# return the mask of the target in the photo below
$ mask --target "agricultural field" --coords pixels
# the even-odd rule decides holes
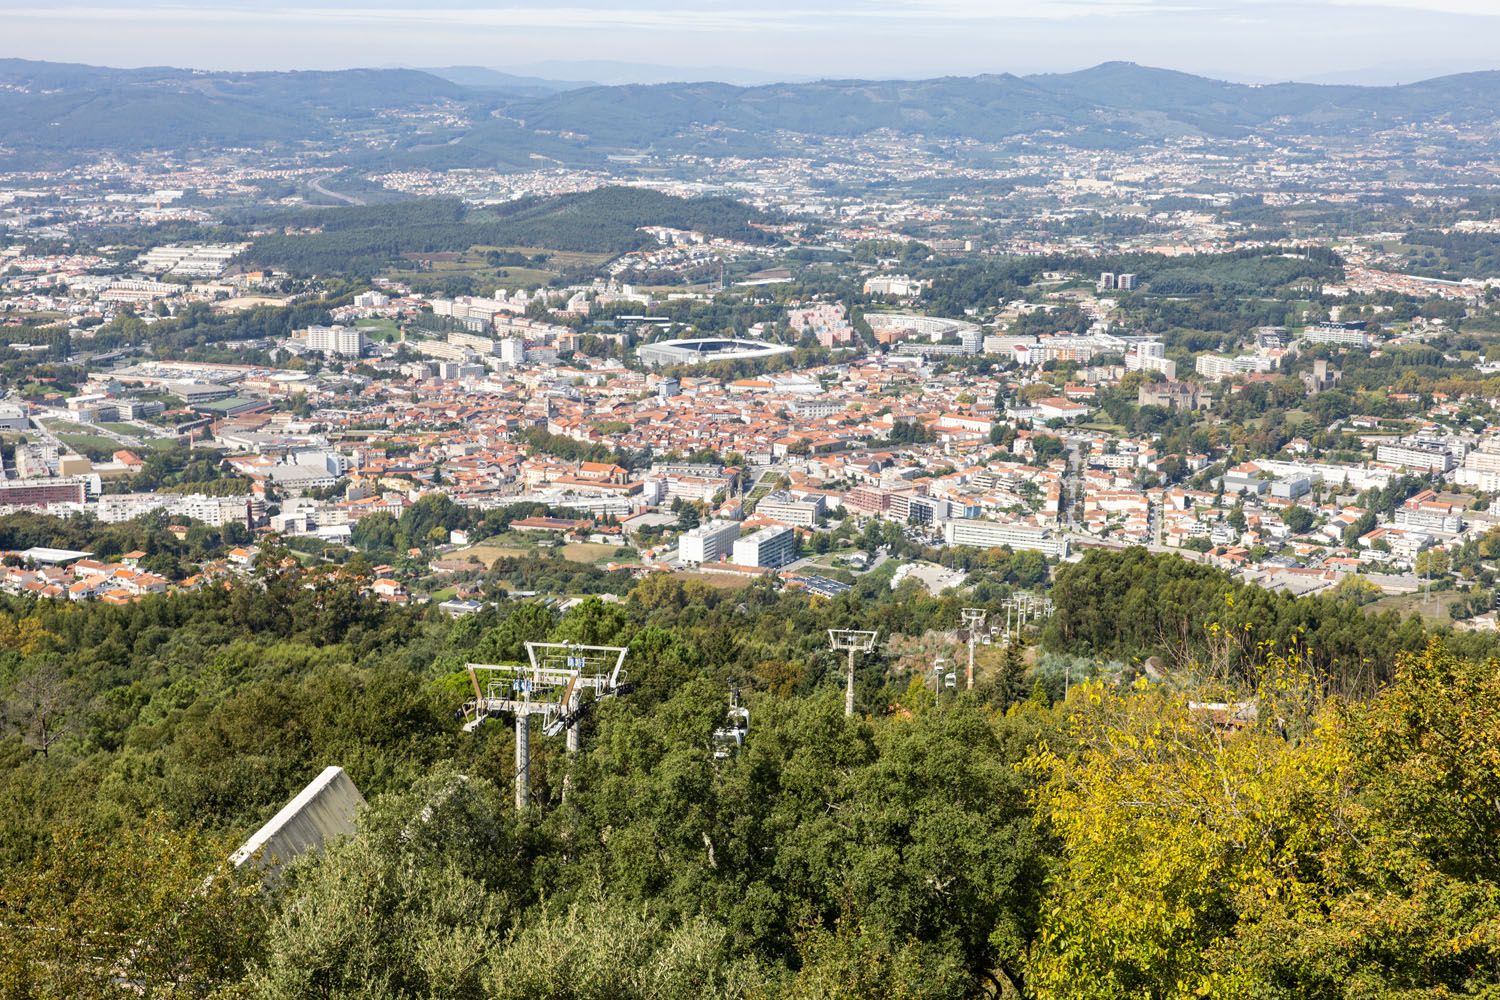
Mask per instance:
[[[693,571],[679,571],[675,575],[678,579],[703,583],[713,588],[723,590],[741,590],[755,583],[755,578],[747,575],[742,575],[722,573],[709,573]]]
[[[561,547],[561,555],[569,561],[581,563],[596,563],[614,561],[633,561],[635,557],[633,550],[630,556],[616,555],[620,547],[616,545],[587,542],[583,543],[568,543]]]
[[[491,544],[478,544],[451,553],[448,558],[457,559],[476,558],[488,569],[499,558],[522,558],[534,553],[536,549],[528,547],[495,545]]]
[[[1388,596],[1366,605],[1364,610],[1371,614],[1383,614],[1393,610],[1403,617],[1420,616],[1428,625],[1444,625],[1452,622],[1448,613],[1449,606],[1459,600],[1463,595],[1455,591],[1436,591],[1428,595],[1420,591],[1415,593]]]
[[[595,268],[612,258],[610,254],[561,251],[527,247],[497,247],[477,246],[465,251],[406,255],[422,271],[416,278],[406,269],[392,269],[386,274],[399,280],[430,284],[439,283],[448,278],[468,278],[477,288],[487,292],[492,289],[513,290],[547,284],[563,272],[577,268]],[[517,255],[544,260],[525,263],[495,262],[495,256]]]

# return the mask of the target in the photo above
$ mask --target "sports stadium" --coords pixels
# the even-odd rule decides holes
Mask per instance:
[[[724,361],[759,360],[792,352],[790,347],[750,340],[719,338],[697,338],[664,341],[642,345],[637,352],[638,358],[645,364],[655,367],[670,365],[701,364]]]

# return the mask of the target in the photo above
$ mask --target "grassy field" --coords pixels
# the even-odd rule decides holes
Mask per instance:
[[[532,539],[508,535],[501,535],[451,553],[450,558],[464,559],[471,557],[478,559],[488,568],[498,559],[503,557],[522,558],[535,554],[556,554],[571,562],[590,564],[618,561],[632,561],[636,558],[633,551],[629,557],[616,556],[617,546],[609,544],[578,542],[552,547],[533,544]]]
[[[1300,426],[1313,423],[1315,419],[1310,413],[1299,409],[1291,409],[1286,412],[1284,418],[1286,423],[1290,426]]]
[[[698,581],[716,589],[733,590],[745,589],[755,581],[754,577],[720,573],[709,573],[690,571],[680,571],[676,574],[680,579]]]
[[[1448,612],[1448,607],[1462,596],[1455,591],[1436,591],[1431,594],[1430,601],[1420,592],[1416,593],[1387,596],[1364,607],[1369,614],[1382,614],[1389,611],[1396,611],[1404,618],[1415,614],[1420,615],[1428,624],[1452,624]]]
[[[368,339],[375,342],[391,342],[397,340],[399,336],[396,321],[386,318],[360,319],[356,324],[357,328],[363,331]]]
[[[562,546],[561,553],[566,560],[582,563],[593,563],[613,561],[618,561],[616,554],[617,546],[598,543],[569,543]]]
[[[547,283],[563,271],[575,267],[596,267],[610,259],[611,255],[548,250],[543,248],[477,246],[461,253],[435,255],[423,254],[407,255],[413,259],[423,258],[431,260],[431,270],[425,273],[434,276],[468,275],[482,288],[498,287],[508,289],[525,288]],[[517,252],[530,257],[539,254],[546,256],[546,262],[533,265],[492,265],[484,257],[491,250]],[[387,271],[388,276],[410,279],[410,271]]]
[[[121,448],[119,444],[111,439],[97,435],[85,434],[56,434],[58,439],[76,451],[80,452],[99,451],[110,453]]]
[[[512,290],[547,285],[559,272],[533,268],[508,267],[495,270],[487,281],[481,281],[482,285],[492,284],[497,287]]]
[[[88,434],[93,432],[90,426],[67,420],[51,419],[46,422],[47,428],[57,434],[69,433],[76,434]]]
[[[448,558],[464,559],[472,556],[481,561],[488,569],[498,558],[513,557],[524,557],[530,554],[535,550],[529,548],[486,544],[478,544],[452,553]]]
[[[611,259],[611,254],[552,250],[544,248],[530,247],[490,247],[484,246],[472,248],[480,254],[492,250],[503,252],[513,252],[531,256],[541,254],[547,257],[547,268],[560,271],[565,269],[582,266],[595,267]]]
[[[576,542],[555,546],[539,545],[531,538],[513,534],[497,536],[463,549],[454,551],[449,557],[463,559],[471,556],[480,560],[488,567],[499,557],[522,557],[539,553],[553,553],[573,562],[590,564],[634,558],[634,553],[629,557],[620,557],[616,555],[618,547],[611,544]]]

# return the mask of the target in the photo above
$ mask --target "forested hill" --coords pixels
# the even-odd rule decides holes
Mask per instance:
[[[836,80],[750,87],[700,83],[582,88],[516,104],[513,111],[531,127],[582,132],[605,144],[646,145],[695,126],[714,126],[756,135],[779,130],[837,136],[859,135],[879,129],[996,142],[1041,130],[1055,130],[1085,142],[1133,143],[1175,134],[1243,135],[1253,131],[1327,135],[1391,127],[1402,122],[1442,117],[1456,121],[1492,121],[1500,91],[1500,73],[1474,73],[1391,87],[1328,86],[1294,83],[1248,86],[1125,63],[1108,63],[1081,72],[1020,77],[1006,74],[907,81]]]
[[[0,61],[0,145],[14,152],[57,156],[91,150],[134,151],[295,143],[332,137],[337,122],[347,126],[377,121],[383,109],[416,107],[466,97],[467,89],[429,74],[406,70],[371,70],[235,73],[207,73],[167,68],[121,70],[10,59]]]
[[[754,243],[772,242],[772,237],[754,225],[775,222],[775,218],[741,202],[724,197],[682,198],[640,188],[608,187],[589,192],[546,198],[527,198],[497,206],[473,207],[453,199],[422,199],[381,205],[307,210],[244,217],[246,223],[322,229],[316,233],[292,236],[270,235],[257,239],[245,257],[252,262],[298,273],[376,273],[404,254],[461,251],[477,246],[537,247],[565,251],[621,253],[653,245],[654,239],[640,227],[653,226],[687,230]]]
[[[1386,1000],[1493,997],[1500,983],[1493,930],[1500,921],[1500,768],[1493,753],[1500,698],[1492,634],[1426,635],[1420,622],[1368,617],[1351,598],[1270,595],[1169,555],[1097,552],[1057,571],[1049,649],[980,647],[975,690],[935,694],[927,684],[933,643],[950,643],[961,607],[977,602],[996,612],[1009,589],[1046,573],[1036,553],[970,553],[985,590],[934,598],[917,584],[867,580],[832,602],[760,584],[732,592],[661,572],[630,582],[623,601],[582,600],[561,614],[554,603],[506,600],[469,618],[362,598],[357,565],[303,570],[269,539],[251,575],[224,586],[125,605],[0,597],[0,997],[310,998],[315,997],[626,1000],[890,1000],[1352,997]],[[466,662],[516,663],[530,640],[628,645],[629,690],[583,717],[577,754],[533,728],[528,809],[512,807],[515,739],[503,721],[460,731]],[[271,892],[224,863],[229,852],[329,763],[342,765],[370,802],[353,839],[299,861]],[[827,628],[879,628],[883,643],[857,663],[855,716],[844,715],[840,658],[827,651]],[[715,743],[732,684],[752,712],[743,747]],[[1222,723],[1203,702],[1231,702],[1235,724]],[[43,538],[42,518],[2,526]],[[1151,676],[1139,664],[1148,653],[1166,664]],[[538,572],[564,559],[536,554]]]
[[[1130,146],[1177,136],[1346,136],[1423,122],[1494,123],[1500,103],[1500,73],[1470,73],[1400,86],[1241,85],[1126,63],[1110,63],[1075,73],[1020,76],[1004,74],[903,81],[834,80],[749,87],[715,83],[609,86],[554,85],[475,70],[443,76],[410,70],[267,73],[231,73],[162,69],[122,70],[0,59],[0,151],[8,160],[63,161],[86,151],[205,148],[252,145],[288,149],[305,142],[339,145],[361,163],[406,166],[534,166],[533,154],[569,164],[599,165],[611,150],[714,151],[760,155],[775,152],[784,133],[848,137],[882,131],[997,142],[1021,138],[1079,146]]]

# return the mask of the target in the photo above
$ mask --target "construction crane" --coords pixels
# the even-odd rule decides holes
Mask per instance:
[[[828,629],[831,647],[835,651],[848,650],[848,662],[845,701],[845,714],[852,717],[854,713],[855,691],[855,657],[858,652],[870,652],[874,647],[878,635],[877,631],[834,629]]]
[[[474,695],[463,707],[464,732],[474,732],[485,720],[507,714],[514,717],[516,739],[515,756],[515,803],[518,811],[526,809],[530,801],[530,743],[532,718],[537,717],[546,736],[566,732],[568,753],[576,753],[579,748],[579,723],[599,699],[628,693],[632,686],[623,679],[623,666],[629,647],[599,646],[568,643],[526,642],[528,664],[466,664]],[[585,691],[593,697],[584,699]]]

